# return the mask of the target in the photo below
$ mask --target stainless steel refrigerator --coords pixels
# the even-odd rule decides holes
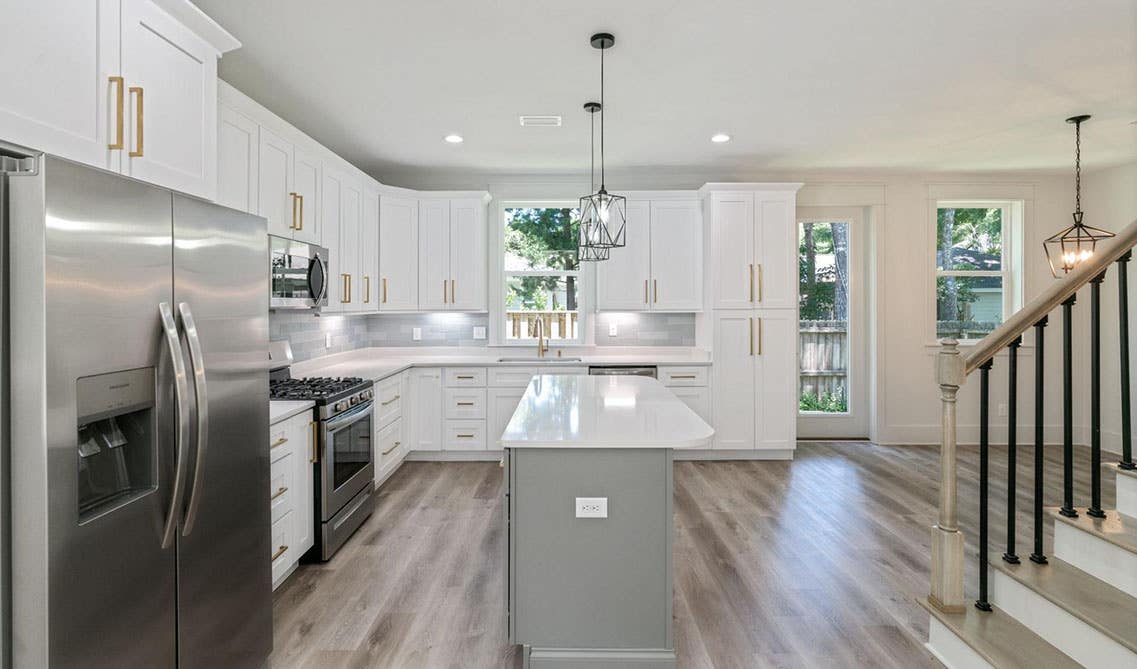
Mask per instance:
[[[272,646],[267,371],[269,261],[264,219],[42,154],[8,167],[3,176],[9,244],[6,260],[8,275],[10,368],[12,659],[20,667],[259,667]]]

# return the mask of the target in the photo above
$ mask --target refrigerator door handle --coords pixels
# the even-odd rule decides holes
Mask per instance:
[[[181,302],[178,306],[187,340],[193,374],[197,421],[196,448],[193,483],[190,488],[190,498],[183,525],[182,536],[188,536],[194,527],[201,499],[208,440],[208,402],[203,354],[198,333],[190,307],[187,303]]]
[[[182,504],[186,475],[185,471],[189,437],[188,385],[182,349],[175,319],[168,303],[162,302],[158,306],[174,375],[174,388],[177,407],[177,429],[174,479],[169,507],[163,531],[161,545],[163,549],[170,547],[173,541],[177,526],[178,512]]]

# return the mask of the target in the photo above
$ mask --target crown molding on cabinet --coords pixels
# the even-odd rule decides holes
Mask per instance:
[[[195,5],[187,0],[150,0],[158,7],[191,30],[217,50],[219,55],[242,47],[241,42],[222,27]]]

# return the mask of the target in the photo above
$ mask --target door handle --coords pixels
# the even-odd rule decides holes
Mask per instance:
[[[401,395],[397,394],[390,399],[385,401],[381,401],[380,404],[382,406],[386,406],[390,404],[399,399]]]
[[[385,456],[389,454],[396,449],[401,445],[401,441],[396,441],[392,447],[386,450],[381,452],[381,456]]]
[[[370,279],[369,275],[364,275],[365,289],[365,297],[363,302],[366,304],[370,304]]]
[[[748,268],[749,282],[749,302],[753,303],[754,301],[755,282],[754,277],[754,264],[749,264]]]
[[[119,76],[111,76],[108,81],[116,86],[115,105],[115,141],[108,144],[108,149],[115,150],[120,150],[124,148],[124,101],[125,85],[123,77]]]
[[[450,299],[452,304],[456,302],[456,280],[452,278],[450,281]]]
[[[281,486],[275,493],[270,496],[270,502],[274,501],[285,493],[290,489],[285,486]]]
[[[299,195],[295,192],[289,192],[292,202],[292,221],[289,227],[292,230],[298,230],[297,224],[298,216]]]
[[[310,463],[315,464],[319,462],[318,426],[317,421],[311,421],[310,425],[312,429],[312,455],[310,459]]]
[[[286,437],[282,437],[277,440],[270,445],[270,450],[282,445],[290,440]]]
[[[143,87],[131,87],[128,89],[131,94],[136,94],[136,148],[128,153],[129,157],[142,157],[144,154],[144,112]]]
[[[341,303],[351,303],[350,286],[350,281],[351,275],[348,273],[342,273],[341,276],[342,280]]]
[[[757,355],[762,355],[762,318],[758,317],[757,320]]]
[[[442,283],[443,289],[443,301],[445,305],[447,302],[447,281],[445,278]]]
[[[190,492],[190,499],[183,526],[182,535],[187,537],[193,529],[200,506],[208,444],[208,432],[209,424],[207,388],[203,354],[197,329],[190,307],[183,301],[179,306],[182,319],[182,325],[187,338],[194,381],[194,392],[197,409],[197,425],[196,454],[194,476]]]
[[[763,285],[762,264],[760,263],[756,265],[757,275],[757,297],[756,301],[760,303],[762,300],[762,283]]]
[[[387,279],[382,277],[381,282],[382,286],[382,290],[381,303],[387,303]]]
[[[164,524],[161,546],[164,550],[172,544],[177,525],[178,511],[181,507],[184,491],[189,434],[188,408],[186,403],[188,398],[188,386],[183,354],[175,320],[168,303],[162,302],[158,307],[174,377],[174,389],[177,412],[177,428],[175,448],[174,480],[172,486],[170,504]]]
[[[754,320],[752,316],[749,320],[749,355],[752,356],[754,355]]]
[[[288,545],[282,545],[272,554],[271,561],[272,563],[287,551],[289,547]]]
[[[301,194],[297,194],[297,198],[299,199],[299,222],[298,226],[295,230],[302,231],[304,228],[304,196]]]
[[[653,289],[654,293],[653,298],[653,303],[658,303],[658,283],[657,279],[653,279]]]

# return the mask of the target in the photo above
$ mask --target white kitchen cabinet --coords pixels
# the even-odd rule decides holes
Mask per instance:
[[[347,280],[347,299],[343,306],[344,312],[355,313],[367,310],[368,305],[362,300],[367,297],[363,277],[363,251],[362,218],[363,196],[362,185],[358,179],[345,176],[342,182],[340,198],[340,240],[337,248],[341,261],[339,271]]]
[[[414,441],[411,445],[412,450],[438,451],[443,449],[442,442],[443,403],[442,392],[442,368],[423,368],[413,370],[411,377],[411,391],[412,403],[410,411],[414,422],[413,431]]]
[[[95,0],[79,3],[61,0],[42,0],[4,11],[5,38],[0,45],[0,58],[10,65],[0,73],[0,135],[4,140],[213,200],[217,189],[217,125],[216,70],[218,56],[240,44],[187,0]]]
[[[493,388],[488,389],[487,402],[487,449],[492,450],[500,450],[501,447],[499,441],[503,433],[525,392],[525,386],[519,387]]]
[[[454,310],[483,311],[487,309],[486,292],[486,248],[485,201],[480,198],[424,199],[419,202],[419,309],[426,311]]]
[[[361,311],[372,312],[378,311],[380,297],[379,292],[379,256],[380,200],[379,192],[373,187],[365,185],[363,195],[362,219],[360,234],[360,251]]]
[[[383,195],[380,200],[379,245],[379,311],[413,311],[419,308],[419,284],[418,200]]]
[[[327,303],[321,310],[325,313],[342,313],[348,303],[350,289],[349,284],[351,261],[345,262],[342,247],[347,241],[341,239],[342,228],[339,224],[341,215],[341,205],[345,178],[339,171],[325,168],[322,173],[321,186],[321,219],[324,226],[322,244],[328,248],[328,278]],[[355,241],[353,248],[358,245]]]
[[[322,223],[320,215],[320,190],[322,166],[319,159],[311,155],[299,146],[294,146],[292,154],[293,163],[289,205],[295,207],[294,219],[291,235],[294,239],[308,243],[325,246],[322,237]]]
[[[758,192],[755,197],[755,246],[754,255],[756,271],[756,306],[766,309],[796,309],[798,305],[798,291],[799,281],[798,256],[799,250],[796,217],[796,197],[794,193],[776,192]]]
[[[796,310],[764,309],[755,312],[756,346],[755,362],[756,392],[756,447],[761,450],[793,450],[796,446],[796,425],[798,409],[798,323]]]
[[[305,412],[270,426],[270,440],[268,445],[270,460],[270,485],[266,495],[270,508],[272,528],[272,547],[271,559],[273,588],[278,587],[295,568],[301,556],[314,545],[315,531],[314,508],[314,467],[317,444],[316,425],[310,412]]]
[[[673,387],[671,391],[709,425],[711,424],[710,393],[708,387]]]
[[[715,309],[796,308],[798,299],[797,236],[795,214],[796,190],[801,184],[774,184],[775,188],[750,191],[736,190],[708,191],[706,208],[711,219],[711,264],[713,305]]]
[[[715,421],[714,449],[750,449],[755,447],[756,377],[752,345],[754,340],[752,312],[730,311],[717,313],[714,322],[714,347],[715,363],[712,370],[712,393]]]
[[[254,214],[258,211],[259,167],[260,144],[259,133],[260,129],[256,122],[239,112],[225,105],[220,105],[218,125],[218,181],[217,202],[225,206]]]
[[[712,249],[710,263],[714,297],[713,305],[717,309],[754,309],[754,260],[753,256],[754,240],[754,202],[752,193],[744,192],[713,193],[710,198],[709,213],[711,220]]]
[[[612,249],[610,260],[597,264],[597,305],[601,311],[697,311],[702,309],[703,288],[702,277],[702,236],[701,211],[697,201],[663,201],[629,201],[627,207],[627,247]]]
[[[268,234],[286,237],[291,237],[296,225],[296,201],[293,186],[294,146],[263,126],[259,131],[259,148],[257,186],[258,213],[267,220]]]

